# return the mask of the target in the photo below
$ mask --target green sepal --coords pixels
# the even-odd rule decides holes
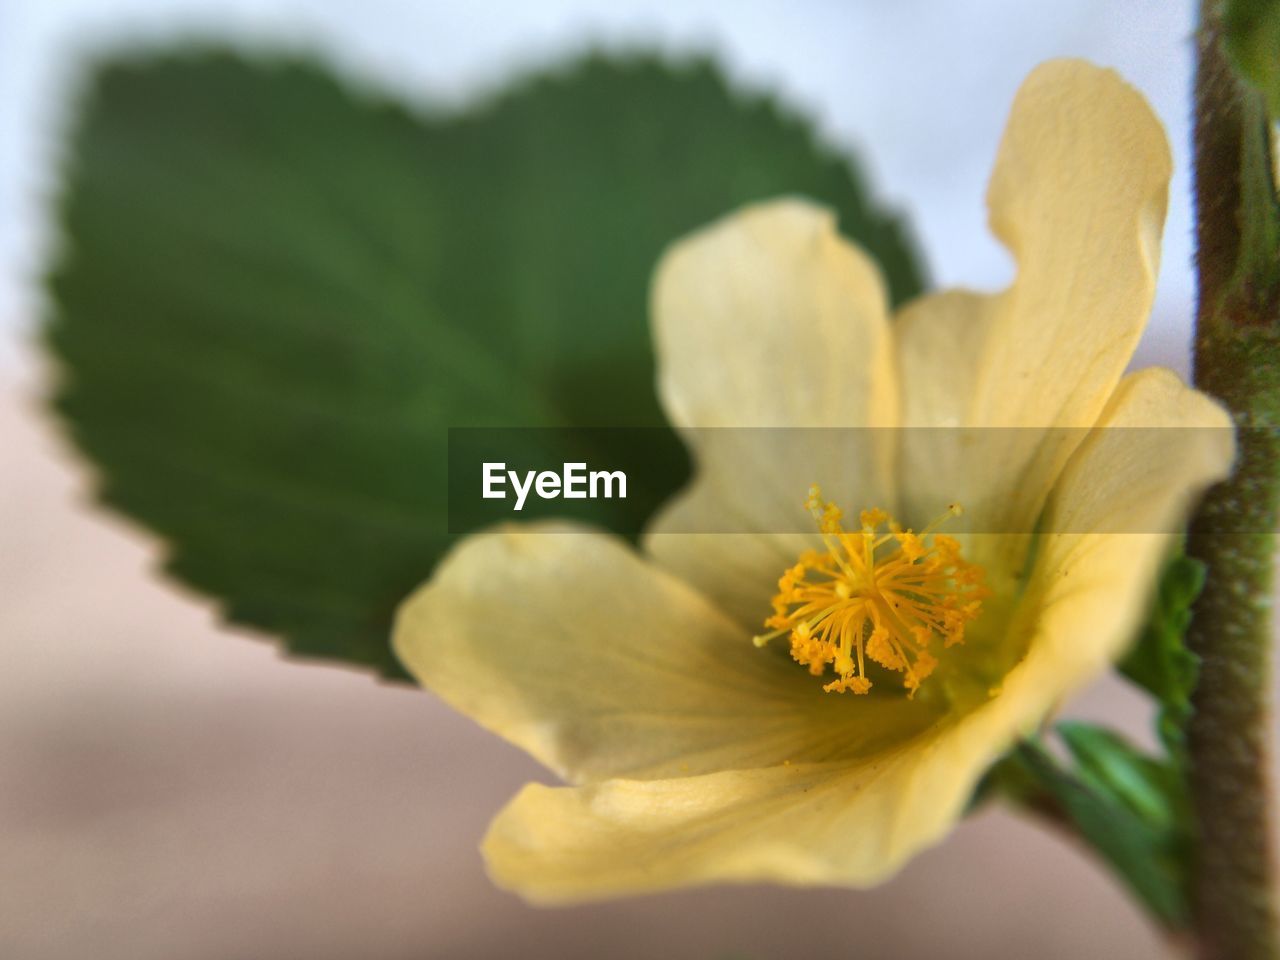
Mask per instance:
[[[1201,562],[1180,553],[1168,562],[1163,572],[1149,617],[1133,648],[1119,666],[1121,674],[1151,695],[1158,706],[1156,722],[1157,733],[1170,756],[1180,761],[1184,754],[1185,727],[1191,712],[1191,695],[1198,679],[1199,661],[1195,654],[1188,649],[1184,640],[1191,618],[1191,609],[1205,582],[1205,567]]]
[[[1146,754],[1114,731],[1083,722],[1062,722],[1055,728],[1075,761],[1077,775],[1095,788],[1127,806],[1132,812],[1154,826],[1163,829],[1183,829],[1187,821],[1185,782],[1177,765],[1171,760]]]

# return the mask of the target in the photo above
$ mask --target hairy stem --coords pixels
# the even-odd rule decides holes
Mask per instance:
[[[1204,0],[1198,38],[1195,89],[1195,172],[1199,295],[1195,357],[1196,384],[1229,406],[1239,430],[1240,456],[1233,478],[1211,491],[1192,526],[1187,551],[1207,563],[1208,575],[1187,639],[1203,662],[1187,736],[1198,834],[1192,896],[1196,937],[1203,960],[1273,960],[1280,955],[1273,882],[1275,870],[1269,809],[1270,621],[1274,544],[1280,486],[1280,302],[1280,264],[1268,118],[1260,94],[1240,83],[1223,54],[1216,2]]]

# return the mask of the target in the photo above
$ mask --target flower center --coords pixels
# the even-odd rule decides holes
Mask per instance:
[[[866,659],[903,675],[903,684],[911,697],[939,663],[928,649],[938,640],[944,648],[963,642],[966,624],[977,618],[987,592],[981,567],[962,559],[960,545],[954,538],[934,533],[945,521],[961,513],[958,503],[919,533],[904,529],[880,509],[861,512],[859,533],[846,532],[841,523],[842,511],[833,503],[823,501],[819,487],[811,486],[805,505],[818,524],[827,552],[807,551],[779,579],[771,616],[764,621],[772,632],[752,638],[758,648],[784,634],[790,634],[791,656],[816,676],[822,676],[829,664],[837,678],[824,685],[823,691],[866,694],[873,684],[867,675]]]

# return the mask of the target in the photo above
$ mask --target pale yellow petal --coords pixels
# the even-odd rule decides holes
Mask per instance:
[[[1102,411],[1122,375],[1148,317],[1153,297],[1170,172],[1169,146],[1159,123],[1141,96],[1112,72],[1078,61],[1054,61],[1035,69],[1017,94],[988,192],[991,228],[1015,256],[1017,273],[1011,288],[998,295],[947,293],[910,304],[895,329],[903,378],[903,423],[913,427],[960,427],[951,437],[912,432],[903,447],[902,496],[909,515],[949,496],[966,501],[972,529],[1029,531],[1066,459]]]
[[[677,243],[664,257],[656,273],[652,299],[660,394],[667,411],[691,448],[696,464],[696,482],[655,521],[647,547],[663,564],[700,587],[753,630],[766,613],[777,575],[812,543],[803,503],[809,486],[816,482],[844,502],[892,507],[892,438],[885,434],[821,433],[828,428],[884,427],[896,424],[897,393],[883,283],[875,266],[862,252],[839,236],[831,212],[795,199],[761,204],[733,214]],[[714,532],[715,537],[685,536],[694,531]]]
[[[978,379],[989,344],[989,330],[1000,301],[999,297],[971,291],[955,289],[919,297],[902,308],[894,319],[894,332],[903,378],[902,422],[904,426],[916,428],[954,428],[972,425],[968,404],[978,393]]]
[[[680,240],[663,257],[654,276],[652,307],[661,399],[672,421],[681,428],[738,427],[816,427],[891,424],[896,420],[896,382],[892,372],[885,290],[876,266],[863,252],[837,234],[834,214],[805,200],[785,199],[747,207]]]
[[[536,902],[557,903],[599,899],[719,882],[769,881],[793,884],[871,885],[885,878],[915,850],[941,835],[960,813],[971,786],[952,774],[940,785],[921,777],[942,768],[920,764],[924,750],[896,752],[862,764],[797,765],[716,773],[700,777],[654,781],[612,780],[577,789],[527,785],[496,818],[482,846],[493,881]]]
[[[642,778],[857,755],[901,739],[930,722],[936,708],[899,697],[869,697],[862,714],[849,713],[843,697],[821,693],[821,683],[779,650],[758,650],[741,628],[696,592],[610,535],[547,525],[532,525],[467,538],[441,563],[434,577],[400,608],[394,635],[396,653],[414,676],[452,706],[524,749],[568,780],[621,775]]]
[[[989,324],[983,360],[965,422],[987,426],[1091,426],[1122,375],[1148,317],[1154,294],[1171,166],[1169,147],[1161,125],[1141,95],[1113,72],[1079,61],[1053,61],[1034,70],[1015,98],[988,192],[991,228],[1017,259],[1017,277]]]
[[[1099,423],[1069,463],[1047,509],[1037,557],[1014,630],[1023,629],[1039,654],[1051,656],[1062,694],[1106,667],[1130,643],[1150,601],[1161,566],[1178,540],[1190,512],[1206,487],[1228,476],[1235,450],[1230,415],[1210,398],[1186,386],[1170,371],[1152,368],[1125,378]]]
[[[645,551],[683,580],[694,584],[737,624],[741,637],[763,632],[763,622],[771,614],[770,599],[776,592],[777,579],[805,550],[822,546],[814,537],[800,535],[732,534],[687,534],[663,532],[665,528],[687,529],[707,516],[707,507],[693,496],[676,500],[661,512],[643,542]]]
[[[1012,492],[1026,489],[1017,472],[1023,469],[1028,452],[1044,438],[1040,430],[995,428],[969,422],[968,404],[977,392],[990,330],[1002,298],[961,290],[950,290],[918,298],[904,308],[895,319],[895,330],[904,374],[903,429],[900,433],[898,492],[902,522],[917,526],[940,514],[949,503],[960,503],[965,511],[961,519],[948,525],[948,533],[971,530],[987,533],[1030,533],[1007,516]],[[988,567],[1004,565],[1024,551],[1029,539],[978,537],[973,540],[968,555]],[[1036,492],[1036,510],[1048,493],[1042,482]],[[993,582],[1000,571],[989,569]]]
[[[1187,514],[1205,485],[1227,477],[1236,451],[1232,417],[1217,401],[1183,383],[1176,373],[1163,368],[1147,368],[1124,378],[1097,424],[1066,469],[1051,502],[1044,528],[1053,533],[1104,532],[1179,532]]]

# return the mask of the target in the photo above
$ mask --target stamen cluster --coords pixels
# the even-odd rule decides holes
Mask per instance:
[[[919,533],[904,529],[880,509],[861,511],[858,532],[845,531],[842,511],[833,503],[823,501],[819,487],[811,487],[805,505],[816,520],[827,551],[807,551],[780,577],[771,615],[764,623],[773,632],[753,638],[758,647],[783,634],[789,634],[792,657],[819,677],[831,666],[836,678],[822,687],[827,692],[867,693],[871,687],[866,660],[903,675],[903,684],[911,697],[939,663],[930,648],[948,648],[963,642],[966,625],[978,617],[986,591],[981,567],[962,558],[959,541],[933,531],[961,511],[957,504]]]

